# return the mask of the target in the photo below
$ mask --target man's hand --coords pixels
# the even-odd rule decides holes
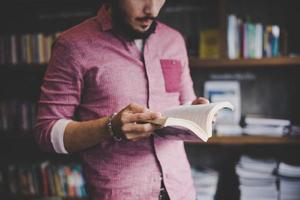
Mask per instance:
[[[204,104],[208,104],[209,102],[209,100],[203,97],[199,97],[195,99],[192,103],[192,105]]]
[[[113,118],[112,123],[112,127],[113,131],[124,136],[127,140],[135,141],[148,137],[152,134],[154,130],[159,128],[159,127],[149,123],[145,123],[145,121],[149,120],[153,120],[157,119],[161,117],[161,113],[151,112],[150,110],[143,106],[138,104],[130,104],[122,110]]]

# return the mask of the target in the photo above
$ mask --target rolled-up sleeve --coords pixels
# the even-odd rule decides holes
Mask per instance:
[[[76,109],[80,102],[82,87],[82,76],[80,59],[80,55],[76,51],[74,44],[63,39],[59,38],[54,44],[52,50],[52,54],[41,88],[41,94],[38,103],[37,121],[34,132],[35,138],[42,150],[50,152],[54,152],[54,148],[51,142],[51,131],[53,126],[58,120],[63,119],[72,120]]]

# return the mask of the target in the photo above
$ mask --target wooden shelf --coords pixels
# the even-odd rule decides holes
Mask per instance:
[[[194,57],[190,57],[189,62],[190,60],[190,66],[192,69],[199,68],[257,68],[288,67],[299,67],[300,69],[300,57],[279,57],[273,58],[251,59],[237,59],[233,60],[227,59],[220,59],[202,60],[198,58]]]
[[[293,144],[300,145],[300,137],[288,137],[286,136],[282,137],[260,136],[249,136],[243,135],[245,136],[213,136],[213,137],[209,139],[207,143],[199,142],[185,142],[188,144]],[[4,134],[0,132],[0,141],[8,142],[12,142],[21,141],[25,143],[29,143],[30,142],[34,143],[34,139],[32,134],[28,132],[21,134],[11,134],[14,132]]]
[[[215,136],[211,138],[210,138],[207,143],[195,142],[186,142],[186,144],[192,144],[203,145],[216,144],[237,145],[266,145],[264,144],[273,145],[287,145],[285,144],[292,145],[300,145],[300,138],[298,137],[280,137],[260,136]]]
[[[195,69],[196,68],[252,68],[268,68],[277,67],[275,68],[282,67],[300,67],[300,56],[298,57],[279,57],[273,58],[251,59],[236,59],[232,60],[228,59],[206,59],[202,60],[196,57],[190,57],[189,60],[191,68]],[[12,65],[6,64],[8,65],[0,65],[0,70],[12,70],[31,71],[36,70],[44,72],[46,68],[47,64],[22,64]]]

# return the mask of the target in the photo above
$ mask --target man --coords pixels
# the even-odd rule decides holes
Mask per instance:
[[[131,200],[184,199],[188,200],[195,199],[195,193],[188,163],[182,141],[167,140],[156,135],[154,131],[164,131],[151,124],[142,122],[161,117],[159,112],[171,106],[193,102],[194,104],[207,103],[207,99],[201,98],[195,99],[192,83],[189,73],[188,62],[184,41],[179,33],[163,24],[156,21],[156,17],[166,0],[107,0],[99,10],[98,15],[62,33],[53,46],[52,56],[41,89],[41,93],[36,130],[36,138],[42,149],[59,153],[66,153],[79,152],[82,157],[86,181],[91,199],[97,200],[104,199]]]

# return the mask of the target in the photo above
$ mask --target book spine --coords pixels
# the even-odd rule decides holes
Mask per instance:
[[[248,34],[249,36],[248,29],[248,23],[244,23],[243,26],[243,55],[245,59],[249,58],[248,47],[248,42],[249,38]]]
[[[22,63],[22,40],[21,35],[17,35],[16,39],[17,53],[17,63],[15,64],[18,64]]]
[[[27,63],[26,56],[26,36],[27,35],[23,34],[21,36],[21,63],[23,64]]]
[[[44,164],[43,162],[40,166],[41,173],[42,177],[42,183],[43,187],[42,191],[44,192],[42,192],[43,196],[49,196],[50,192],[49,191],[49,179],[47,171],[47,168],[49,164],[46,161]]]
[[[256,24],[255,41],[255,58],[258,59],[262,58],[263,56],[263,25],[259,23],[257,24]]]
[[[273,25],[272,28],[272,42],[271,44],[272,48],[271,53],[272,51],[272,57],[276,57],[279,56],[279,42],[280,30],[279,26],[275,25]]]
[[[233,15],[229,15],[228,18],[227,35],[228,52],[228,58],[231,59],[236,59],[236,49],[234,43],[235,45],[235,31],[236,21],[236,17]]]
[[[19,189],[18,186],[17,174],[17,170],[15,165],[8,165],[8,184],[10,193],[14,195],[18,194]]]
[[[42,63],[46,63],[45,55],[44,50],[45,47],[44,42],[44,37],[42,33],[38,33],[38,49],[39,61],[37,62]]]
[[[16,35],[12,35],[10,36],[11,44],[11,64],[16,64],[18,63],[17,56],[17,42]]]

